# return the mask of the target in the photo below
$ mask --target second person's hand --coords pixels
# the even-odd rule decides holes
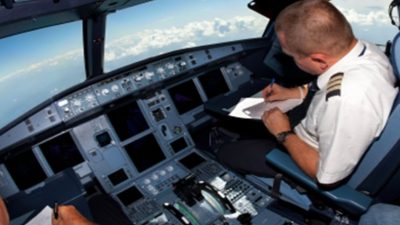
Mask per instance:
[[[93,223],[87,219],[82,215],[79,212],[73,205],[59,205],[57,211],[58,215],[56,219],[53,215],[52,218],[52,225],[95,225],[97,224]]]

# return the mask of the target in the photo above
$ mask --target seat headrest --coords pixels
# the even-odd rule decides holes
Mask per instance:
[[[392,42],[392,44],[390,54],[390,59],[394,72],[395,75],[398,81],[400,81],[400,31],[394,38]]]

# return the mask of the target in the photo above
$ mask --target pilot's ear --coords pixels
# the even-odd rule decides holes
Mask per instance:
[[[310,55],[311,60],[318,65],[319,69],[322,69],[320,70],[324,71],[329,68],[329,63],[328,56],[322,53],[314,53]]]

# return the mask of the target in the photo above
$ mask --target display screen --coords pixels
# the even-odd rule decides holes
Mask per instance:
[[[182,137],[170,143],[170,145],[174,152],[177,153],[184,149],[188,146],[184,138],[185,137]]]
[[[203,75],[202,75],[198,78],[202,86],[204,91],[209,99],[219,95],[222,94],[229,92],[229,88],[220,70],[221,69],[217,69],[209,72]]]
[[[271,47],[264,59],[264,63],[267,67],[268,70],[271,70],[270,74],[274,74],[274,75],[279,77],[284,80],[287,85],[296,85],[296,86],[300,83],[308,83],[314,79],[315,79],[315,76],[309,74],[301,70],[296,64],[293,58],[283,52],[283,51],[276,36]]]
[[[123,106],[116,109],[112,111],[107,114],[109,119],[113,126],[120,140],[123,141],[147,129],[148,129],[148,125],[136,101],[131,103]]]
[[[23,190],[41,182],[47,178],[47,177],[36,158],[33,152],[30,150],[17,155],[14,157],[10,158],[5,161],[5,165],[11,176],[19,189]]]
[[[71,133],[65,133],[50,140],[39,145],[40,149],[41,149],[43,154],[50,166],[54,173],[57,173],[67,168],[72,167],[78,164],[83,162],[84,160],[77,147],[70,134]]]
[[[123,169],[120,169],[115,172],[109,175],[108,177],[112,184],[115,186],[123,182],[128,179],[128,177]]]
[[[205,161],[205,159],[196,153],[191,153],[191,154],[185,157],[180,160],[180,163],[190,170],[199,165]]]
[[[192,80],[183,83],[179,85],[173,87],[168,90],[169,93],[172,99],[179,114],[183,114],[193,109],[202,104],[202,101],[200,95],[197,90]]]
[[[108,132],[106,131],[105,131],[101,133],[96,135],[95,138],[99,146],[102,147],[106,146],[110,144],[112,140]]]
[[[141,172],[155,165],[160,162],[166,158],[164,154],[158,144],[155,138],[152,134],[146,136],[129,144],[124,147],[126,151],[139,172]]]
[[[118,194],[117,195],[118,199],[126,206],[128,206],[134,202],[142,198],[143,196],[138,189],[134,186],[131,187],[123,191]]]

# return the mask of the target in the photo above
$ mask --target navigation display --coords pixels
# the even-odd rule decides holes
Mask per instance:
[[[136,101],[131,103],[123,106],[116,109],[112,111],[107,114],[109,119],[113,126],[120,140],[123,141],[149,128],[147,123]]]
[[[183,150],[188,147],[188,146],[185,139],[183,138],[185,137],[182,137],[170,143],[170,145],[174,152],[177,153]]]
[[[300,69],[296,64],[293,58],[284,53],[280,45],[277,37],[273,37],[275,38],[271,47],[263,61],[266,66],[266,69],[272,71],[265,74],[271,73],[284,79],[287,85],[291,85],[295,84],[297,87],[299,83],[308,83],[315,79],[315,76],[309,74]]]
[[[78,164],[83,162],[84,160],[77,147],[70,134],[71,133],[65,133],[58,136],[46,142],[39,145],[40,149],[41,149],[43,154],[50,166],[54,173],[57,173],[67,168],[72,167]]]
[[[95,138],[97,142],[100,147],[104,147],[110,144],[112,141],[110,134],[106,131],[102,132],[101,133],[96,135]]]
[[[229,88],[226,82],[220,69],[217,69],[200,76],[198,78],[202,86],[204,91],[209,99],[219,95],[222,94],[229,92]]]
[[[30,150],[17,155],[14,157],[9,159],[5,162],[5,166],[19,189],[23,190],[41,182],[47,178],[47,177],[36,158],[33,152]]]
[[[183,114],[193,109],[202,104],[202,101],[200,95],[197,90],[192,80],[183,83],[179,85],[173,87],[168,90],[169,93],[172,99],[179,114]]]
[[[115,172],[109,175],[108,176],[109,179],[114,186],[115,186],[123,182],[128,179],[128,177],[124,170],[122,169],[120,169]]]
[[[117,195],[118,199],[126,206],[128,206],[134,202],[142,198],[143,196],[138,189],[134,186],[131,187],[123,191],[118,194]]]
[[[141,172],[155,165],[160,162],[166,158],[164,154],[158,144],[155,138],[152,134],[146,136],[129,144],[124,147],[130,158],[136,167],[139,172]]]
[[[191,153],[191,154],[185,157],[180,160],[180,163],[190,170],[204,162],[205,162],[205,159],[196,153]]]

